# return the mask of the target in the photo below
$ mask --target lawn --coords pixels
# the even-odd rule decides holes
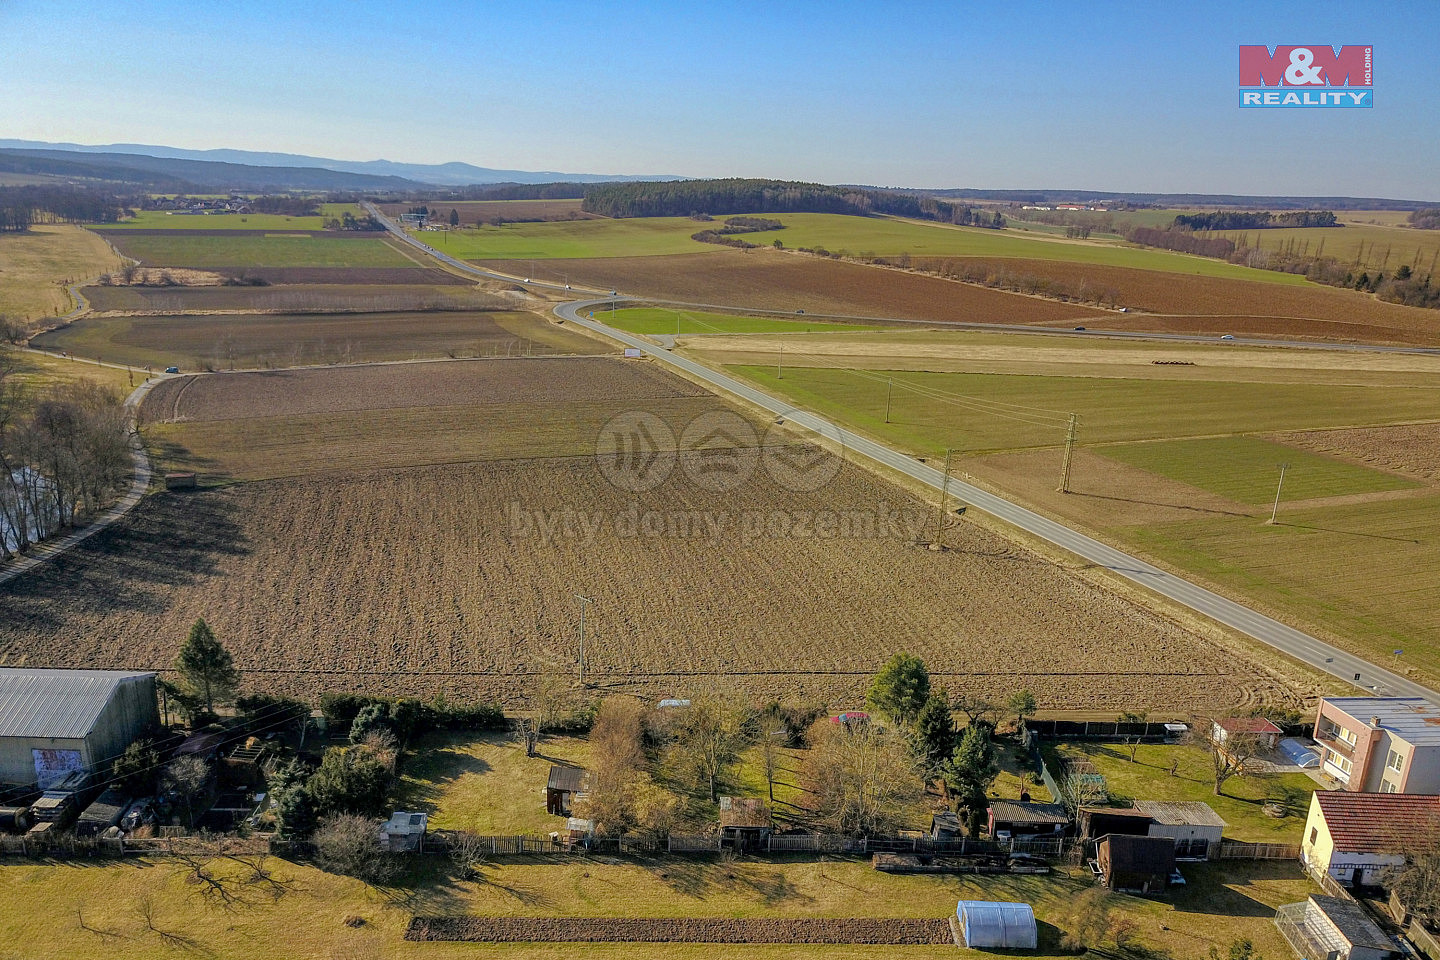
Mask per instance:
[[[120,268],[120,260],[100,237],[79,227],[64,225],[35,226],[24,233],[0,233],[0,313],[27,319],[35,319],[66,313],[75,306],[65,287],[68,283],[90,279]]]
[[[801,317],[790,319],[740,316],[663,308],[628,308],[615,311],[598,310],[596,319],[616,328],[638,334],[668,334],[801,333],[823,330],[827,332],[835,331],[872,330],[876,327],[855,324],[833,323]]]
[[[1319,786],[1305,774],[1233,777],[1225,783],[1222,795],[1215,795],[1210,753],[1204,747],[1185,745],[1140,744],[1133,763],[1129,758],[1129,746],[1110,744],[1063,742],[1045,746],[1046,752],[1063,758],[1091,760],[1105,778],[1112,802],[1125,806],[1131,800],[1198,801],[1209,804],[1226,823],[1225,837],[1248,842],[1299,843],[1308,811],[1310,796]],[[1283,800],[1290,812],[1282,819],[1271,818],[1262,810],[1266,800]],[[1172,762],[1177,763],[1175,775],[1169,774]]]
[[[526,758],[523,742],[506,733],[479,735],[435,732],[414,745],[402,772],[396,802],[400,807],[431,812],[431,824],[438,829],[466,830],[484,835],[519,835],[542,836],[564,828],[564,818],[546,813],[545,787],[551,766],[557,763],[585,766],[589,753],[588,740],[569,737],[548,737],[541,743],[537,757]]]
[[[109,960],[115,956],[154,957],[194,954],[216,958],[254,958],[259,943],[270,960],[329,958],[565,958],[577,955],[576,944],[475,944],[409,943],[400,938],[411,914],[463,914],[524,916],[755,917],[947,917],[959,898],[1021,900],[1032,903],[1041,924],[1041,957],[1073,956],[1057,949],[1061,934],[1129,920],[1139,941],[1169,951],[1179,960],[1203,960],[1214,946],[1224,955],[1233,939],[1248,937],[1266,958],[1289,955],[1271,920],[1275,906],[1304,899],[1313,889],[1294,863],[1203,865],[1184,868],[1190,884],[1167,901],[1110,894],[1076,873],[986,878],[886,875],[873,870],[867,861],[828,857],[717,861],[711,858],[495,860],[483,868],[481,881],[459,880],[442,857],[418,865],[402,886],[379,890],[302,865],[269,861],[286,889],[275,899],[262,890],[246,890],[247,903],[228,909],[203,903],[180,867],[165,861],[29,863],[11,860],[0,866],[0,942],[27,960]],[[755,945],[723,947],[723,956],[751,960],[896,957],[895,947]],[[584,955],[629,960],[704,960],[718,955],[714,944],[585,944]],[[954,946],[904,948],[903,956],[926,960],[956,956]]]
[[[1316,427],[1440,419],[1440,388],[1396,389],[1379,386],[1042,376],[839,369],[791,365],[807,362],[797,348],[777,380],[774,364],[729,366],[725,369],[817,412],[883,438],[912,453],[936,457],[950,447],[965,454],[1061,445],[1070,411],[1080,415],[1078,439],[1085,445]],[[890,423],[885,422],[886,398],[891,380]]]
[[[1420,484],[1406,478],[1348,463],[1342,460],[1251,436],[1234,436],[1126,444],[1096,448],[1098,452],[1119,461],[1209,491],[1243,504],[1270,504],[1276,491],[1280,463],[1288,464],[1281,498],[1286,501],[1415,488]]]
[[[165,211],[138,211],[135,217],[115,223],[92,225],[102,231],[136,229],[257,231],[272,230],[322,230],[327,216],[339,217],[339,213],[310,216],[291,216],[258,213],[244,214],[231,213],[196,215],[172,213]],[[350,204],[336,204],[331,206],[356,212],[357,208]]]
[[[126,254],[142,261],[145,265],[201,268],[220,267],[403,267],[414,265],[383,239],[352,239],[318,236],[253,236],[238,232],[232,237],[203,236],[197,237],[144,235],[115,237],[115,244]]]

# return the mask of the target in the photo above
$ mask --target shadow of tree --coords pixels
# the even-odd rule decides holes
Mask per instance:
[[[247,554],[251,550],[241,519],[243,505],[232,491],[156,493],[145,498],[129,515],[58,557],[0,586],[0,662],[34,658],[43,662],[62,661],[67,656],[87,656],[87,650],[54,645],[54,636],[82,636],[92,632],[97,620],[119,611],[158,615],[170,608],[176,591],[216,575],[225,558]],[[111,664],[86,662],[87,667],[103,667]],[[127,667],[156,666],[126,662]]]

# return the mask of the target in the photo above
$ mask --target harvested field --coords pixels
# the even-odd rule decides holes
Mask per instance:
[[[141,410],[142,424],[164,419],[205,420],[243,419],[258,416],[296,416],[347,411],[547,402],[591,403],[596,401],[710,397],[703,389],[667,374],[651,364],[596,358],[555,361],[544,360],[474,361],[356,367],[327,370],[261,372],[171,379],[152,390]]]
[[[183,314],[222,311],[291,312],[380,312],[426,310],[487,310],[514,306],[514,298],[501,298],[469,285],[432,286],[421,283],[411,284],[343,285],[321,284],[274,286],[116,287],[88,287],[83,290],[94,312],[151,313]]]
[[[428,206],[432,216],[448,223],[448,212],[453,209],[458,212],[462,224],[469,225],[481,220],[488,222],[497,217],[513,220],[552,220],[597,219],[594,215],[586,213],[581,209],[583,199],[569,199],[519,200],[505,201],[417,201],[413,203],[382,203],[376,204],[386,216],[397,217],[417,206]]]
[[[948,689],[998,696],[1022,683],[1052,708],[1196,710],[1292,699],[1294,691],[1232,653],[968,523],[950,532],[952,551],[938,554],[909,545],[915,530],[934,513],[856,469],[847,469],[819,493],[798,495],[761,479],[722,494],[690,481],[681,471],[657,489],[634,495],[610,485],[593,457],[449,466],[243,484],[223,490],[152,495],[129,517],[43,569],[0,587],[0,661],[10,665],[166,668],[196,616],[211,622],[253,687],[311,697],[336,689],[458,699],[514,697],[519,675],[572,665],[577,583],[596,601],[587,620],[587,675],[603,689],[651,695],[709,689],[722,677],[749,696],[852,701],[862,696],[875,669],[901,645],[924,658]]]
[[[192,230],[180,235],[173,231],[143,236],[132,232],[111,234],[107,238],[124,254],[149,266],[172,266],[211,269],[221,267],[403,267],[415,265],[387,241],[362,234],[348,240],[336,234],[294,236],[253,234],[231,231],[212,236],[194,236]]]
[[[620,942],[750,944],[876,944],[895,945],[954,944],[948,919],[747,918],[743,919],[706,918],[666,919],[551,917],[415,917],[404,934],[408,941],[529,942]]]
[[[1426,423],[1338,430],[1311,431],[1280,434],[1274,438],[1285,444],[1367,464],[1377,468],[1440,484],[1440,423]]]
[[[1210,315],[1253,318],[1268,317],[1326,321],[1328,325],[1317,330],[1334,329],[1336,336],[1352,336],[1352,329],[1373,328],[1372,337],[1392,333],[1421,333],[1440,338],[1440,319],[1434,311],[1384,302],[1370,295],[1316,284],[1293,285],[1259,284],[1252,281],[1184,274],[1163,274],[1149,270],[1049,260],[956,258],[916,259],[916,268],[955,272],[984,271],[1001,276],[1029,275],[1051,279],[1074,291],[1115,290],[1117,304],[1148,312],[1195,317]]]
[[[525,312],[490,311],[484,312],[443,311],[420,313],[358,313],[245,314],[115,317],[86,317],[33,339],[38,348],[144,367],[178,365],[190,370],[267,369],[296,366],[434,358],[613,353],[609,345]]]
[[[777,251],[722,251],[683,255],[559,261],[546,265],[552,272],[563,269],[573,284],[621,291],[627,294],[729,306],[870,318],[896,318],[942,322],[1033,323],[1069,323],[1103,315],[1099,310],[1007,293],[931,277]],[[482,266],[513,273],[513,261],[488,261]]]

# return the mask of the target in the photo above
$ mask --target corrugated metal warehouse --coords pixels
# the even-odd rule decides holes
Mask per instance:
[[[74,770],[106,773],[110,762],[138,737],[159,729],[155,672],[47,669],[0,668],[0,783],[15,786],[37,785],[44,789]]]

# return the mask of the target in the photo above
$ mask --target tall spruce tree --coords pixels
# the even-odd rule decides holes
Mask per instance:
[[[174,667],[195,696],[204,700],[208,712],[213,712],[214,701],[229,699],[239,684],[241,675],[234,665],[230,654],[217,639],[202,617],[193,624],[187,639],[177,655]]]

